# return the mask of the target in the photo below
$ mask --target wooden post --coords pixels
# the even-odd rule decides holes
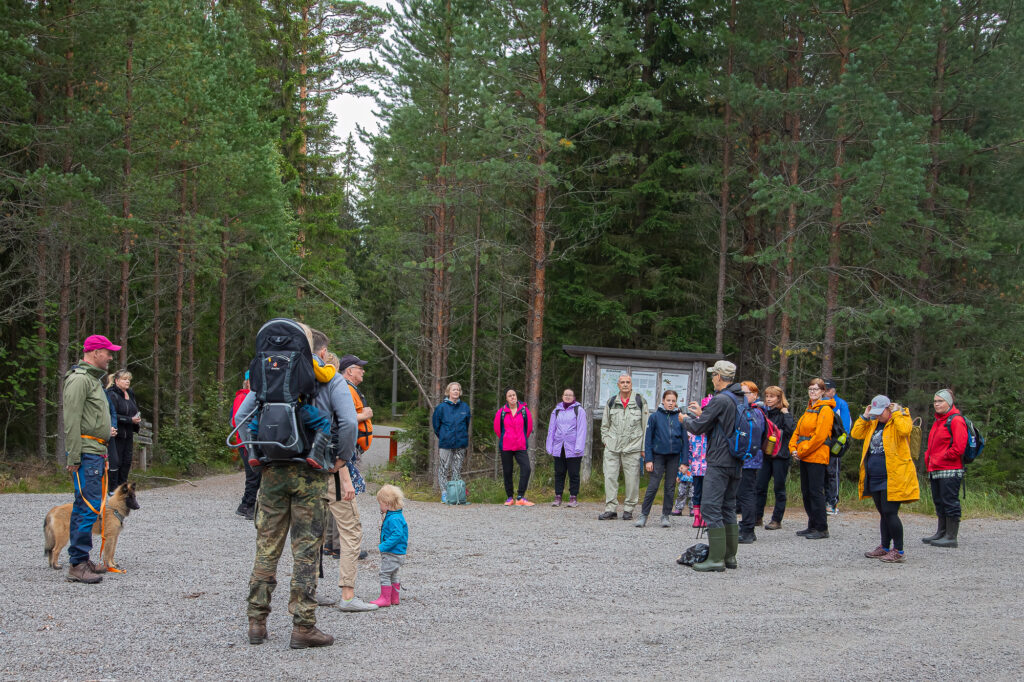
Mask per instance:
[[[142,421],[140,425],[140,430],[133,440],[137,443],[142,445],[139,451],[139,466],[144,472],[148,467],[148,448],[152,447],[153,443],[152,437],[153,433],[152,427],[152,423],[147,421]]]
[[[582,384],[582,390],[583,406],[588,418],[588,425],[583,458],[581,465],[581,484],[589,481],[593,467],[592,460],[594,429],[600,427],[595,419],[599,391],[596,356],[589,354],[585,357]]]

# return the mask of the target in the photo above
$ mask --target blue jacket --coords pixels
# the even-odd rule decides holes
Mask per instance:
[[[837,406],[834,409],[835,414],[840,417],[843,426],[847,434],[850,434],[852,423],[848,403],[837,395],[833,398]]]
[[[408,526],[403,514],[402,510],[388,510],[381,525],[379,549],[380,553],[390,553],[400,555],[405,555],[407,551],[408,537]]]
[[[439,447],[445,449],[459,449],[468,447],[469,426],[471,418],[470,407],[463,401],[453,403],[447,398],[437,405],[432,416],[432,424],[433,430],[439,441]]]
[[[689,454],[688,439],[678,418],[679,410],[667,411],[663,406],[659,406],[649,417],[645,434],[644,455],[645,462],[652,462],[654,453],[662,455],[681,455],[681,464],[689,464]]]

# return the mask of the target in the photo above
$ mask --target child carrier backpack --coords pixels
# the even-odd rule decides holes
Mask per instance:
[[[248,415],[238,415],[238,425],[231,435],[240,430],[249,428],[253,420],[257,422],[256,431],[247,438],[242,430],[242,445],[249,446],[250,463],[256,465],[287,461],[306,462],[315,468],[323,468],[309,461],[304,454],[310,451],[312,436],[302,422],[299,415],[300,402],[310,405],[317,394],[318,384],[314,373],[311,348],[306,333],[296,321],[284,318],[276,318],[263,325],[256,336],[255,355],[249,367],[250,385],[256,400],[255,410]]]
[[[736,410],[734,431],[728,438],[730,453],[737,460],[746,461],[755,456],[757,451],[760,447],[765,428],[758,419],[754,407],[746,403],[745,399],[727,390],[723,392],[734,402]]]

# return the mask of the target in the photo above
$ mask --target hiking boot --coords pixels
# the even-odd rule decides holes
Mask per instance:
[[[957,537],[961,519],[952,517],[946,517],[946,532],[943,537],[935,540],[930,543],[933,547],[956,548],[958,545]]]
[[[660,524],[662,528],[670,528],[671,526],[670,516],[662,514]]]
[[[631,511],[624,511],[623,516],[622,514],[622,519],[628,521],[633,519],[633,515]]]
[[[368,556],[368,551],[364,550],[361,550],[358,556],[358,560],[363,560],[367,558]]]
[[[885,554],[884,556],[880,557],[881,561],[889,563],[902,563],[906,561],[905,554],[904,552],[893,549]]]
[[[551,504],[552,507],[560,507],[562,503],[562,496],[560,495],[555,495],[554,498],[553,502]]]
[[[80,582],[88,584],[95,584],[101,582],[103,578],[101,574],[91,569],[89,565],[91,562],[86,561],[70,567],[66,579],[69,582]]]
[[[764,526],[765,530],[776,530],[781,529],[781,522],[777,521],[774,519]]]
[[[366,603],[359,598],[354,596],[351,600],[346,600],[342,599],[338,604],[338,610],[345,612],[363,612],[375,610],[379,607],[374,603]]]
[[[607,511],[597,516],[598,520],[609,520],[616,519],[618,515],[613,511]]]
[[[823,531],[819,530],[813,530],[805,535],[804,534],[804,538],[811,540],[824,539],[829,537],[829,532],[826,530]]]
[[[755,521],[754,526],[757,527],[763,525],[763,516],[758,516]]]
[[[738,544],[753,544],[756,540],[756,536],[755,531],[751,530],[749,531],[740,532],[738,538]]]
[[[874,549],[870,551],[864,553],[864,557],[869,558],[878,559],[883,557],[889,553],[889,550],[880,545]]]
[[[252,518],[248,516],[252,511],[252,507],[244,503],[240,503],[235,512],[238,516],[245,518]]]
[[[634,527],[641,528],[645,527],[647,520],[648,516],[646,514],[640,513],[637,518],[636,522],[634,523]]]
[[[935,534],[926,538],[922,538],[922,543],[929,544],[944,537],[947,530],[947,517],[943,516],[939,516],[938,519],[937,529]]]
[[[682,516],[682,510],[678,509],[674,509],[670,512],[672,516]]]
[[[334,642],[334,637],[324,633],[314,626],[299,626],[297,625],[293,627],[290,642],[290,648],[295,649],[302,649],[312,647],[332,646]]]
[[[268,637],[265,618],[259,618],[249,617],[249,622],[248,635],[249,643],[253,645],[258,645],[263,643]]]
[[[578,506],[577,496],[575,495],[571,495],[569,501],[566,506],[572,508],[574,508]]]
[[[814,532],[812,528],[806,528],[806,529],[799,531],[796,532],[795,535],[800,536],[806,536],[811,533]]]

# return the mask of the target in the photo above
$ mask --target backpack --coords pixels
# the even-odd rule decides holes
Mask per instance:
[[[971,463],[980,456],[985,445],[985,440],[972,421],[967,418],[963,415],[958,413],[953,415],[945,424],[950,436],[951,443],[953,436],[950,424],[953,418],[959,417],[963,419],[967,430],[968,440],[962,459],[964,465]]]
[[[638,393],[633,393],[636,398],[639,406],[642,411],[645,407],[645,403],[642,395]],[[606,406],[608,410],[611,410],[615,403],[618,397],[618,393],[610,397],[608,401]],[[578,409],[577,412],[578,415]]]
[[[733,400],[736,408],[735,424],[732,435],[728,436],[728,441],[730,452],[735,459],[742,461],[746,461],[754,457],[761,443],[765,427],[756,417],[754,408],[743,399],[726,390],[722,391]]]
[[[781,451],[783,446],[781,429],[770,420],[765,410],[760,407],[756,408],[761,412],[765,422],[765,432],[761,444],[761,448],[765,455],[775,457]]]
[[[503,405],[500,411],[501,415],[499,419],[500,427],[499,446],[503,446],[505,431],[505,427],[504,414],[507,408],[507,405]],[[523,406],[523,428],[524,442],[528,443],[529,420],[528,409],[524,403]]]
[[[256,398],[256,408],[253,414],[245,416],[238,428],[246,425],[255,417],[259,423],[253,439],[242,444],[256,446],[258,464],[287,461],[308,462],[303,454],[310,450],[311,439],[306,427],[302,425],[298,413],[300,402],[311,404],[319,388],[313,368],[312,352],[304,330],[292,319],[276,318],[263,325],[257,334],[254,357],[250,364],[250,386]]]
[[[909,443],[911,456],[914,461],[918,460],[920,455],[922,439],[922,419],[919,417],[912,420],[912,426]]]
[[[447,482],[446,490],[445,503],[449,505],[464,505],[468,504],[466,484],[463,480],[456,480]]]
[[[833,411],[833,419],[831,432],[825,443],[829,448],[830,456],[842,458],[849,446],[849,437],[845,430],[840,416]]]

